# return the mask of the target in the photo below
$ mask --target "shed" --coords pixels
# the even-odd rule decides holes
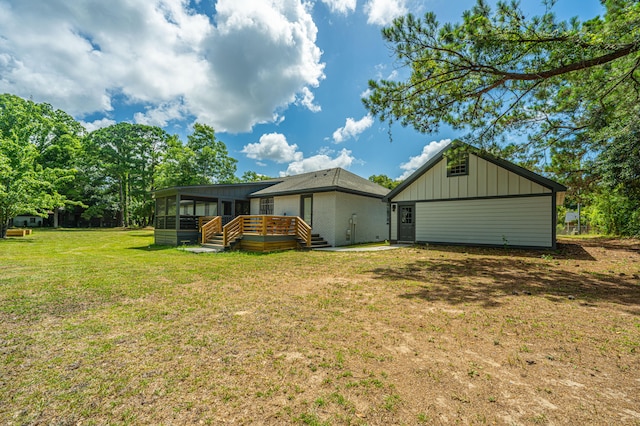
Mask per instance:
[[[454,141],[439,152],[384,198],[390,204],[391,216],[389,233],[391,242],[398,242],[522,247],[531,248],[556,248],[557,203],[563,203],[566,187],[554,181],[460,141]]]

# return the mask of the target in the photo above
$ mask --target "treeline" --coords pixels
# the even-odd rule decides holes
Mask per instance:
[[[3,94],[0,98],[0,213],[1,234],[3,238],[12,218],[19,215],[36,215],[47,217],[52,212],[60,212],[75,225],[97,222],[97,226],[144,226],[152,224],[154,212],[152,192],[157,189],[171,186],[242,182],[260,180],[261,176],[254,172],[247,172],[240,178],[236,177],[236,160],[230,156],[224,143],[216,138],[214,129],[206,125],[196,123],[186,142],[158,127],[123,122],[90,132],[64,111],[53,109],[50,104],[33,102],[13,95]]]

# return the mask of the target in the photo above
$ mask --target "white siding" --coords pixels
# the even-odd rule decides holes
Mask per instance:
[[[469,176],[461,176],[447,177],[446,159],[443,159],[394,197],[392,202],[467,198],[491,196],[525,195],[547,193],[551,193],[551,190],[497,165],[474,155],[470,153],[469,160]]]
[[[318,234],[326,240],[330,245],[335,246],[336,224],[336,192],[325,192],[323,193],[317,193],[313,194],[313,199],[312,232]]]
[[[253,215],[259,215],[260,213],[260,199],[258,198],[252,198],[250,201],[250,214]]]
[[[389,228],[387,222],[387,204],[380,199],[351,194],[336,192],[335,228],[334,245],[338,246],[369,242],[382,241],[389,239]],[[350,229],[349,219],[356,213],[357,219],[355,227],[355,235],[347,240],[347,230]]]
[[[287,196],[278,196],[274,197],[274,215],[300,216],[300,203],[301,195],[289,195]]]
[[[471,244],[482,244],[520,246],[552,247],[552,196],[535,196],[510,198],[466,200],[416,203],[416,241],[429,242]]]

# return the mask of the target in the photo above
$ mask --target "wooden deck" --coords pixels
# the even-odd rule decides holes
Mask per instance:
[[[288,216],[262,215],[243,215],[237,217],[222,227],[220,216],[213,218],[200,226],[201,242],[205,243],[215,241],[224,248],[234,247],[242,250],[264,252],[286,250],[311,246],[311,227],[298,217]]]

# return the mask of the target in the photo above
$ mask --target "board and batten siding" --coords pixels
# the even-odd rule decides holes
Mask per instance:
[[[490,245],[523,246],[528,247],[553,247],[553,233],[551,227],[552,195],[539,196],[483,199],[422,202],[416,203],[416,241],[421,242]]]
[[[451,199],[487,197],[494,197],[551,193],[552,190],[475,155],[469,154],[469,168],[470,174],[466,176],[447,177],[446,160],[440,161],[401,192],[394,197],[391,202]]]

